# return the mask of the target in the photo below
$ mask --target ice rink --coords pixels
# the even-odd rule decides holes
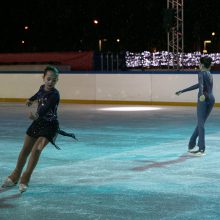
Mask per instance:
[[[187,146],[189,138],[196,124],[196,107],[188,107],[147,106],[91,105],[61,104],[58,111],[60,126],[63,130],[75,133],[79,141],[75,142],[71,138],[58,136],[56,143],[61,149],[60,151],[49,144],[43,152],[31,179],[27,193],[19,194],[17,186],[9,190],[0,192],[0,220],[129,220],[220,220],[220,108],[214,108],[212,113],[206,124],[206,157],[192,157],[187,154]],[[25,132],[31,122],[27,117],[28,110],[24,104],[8,103],[0,103],[0,178],[1,182],[8,176],[15,166],[18,155],[22,145]]]

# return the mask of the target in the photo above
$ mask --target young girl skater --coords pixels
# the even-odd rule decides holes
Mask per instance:
[[[213,78],[210,72],[212,59],[210,57],[206,56],[205,57],[201,57],[200,62],[200,71],[198,74],[198,84],[192,86],[183,90],[176,92],[176,95],[179,95],[185,92],[193,90],[199,88],[197,106],[197,125],[190,139],[188,146],[188,151],[192,154],[197,156],[201,156],[205,155],[205,131],[204,124],[208,117],[211,112],[215,102],[215,99],[213,93]],[[193,150],[196,145],[196,140],[198,136],[198,144],[199,150]]]
[[[55,87],[58,80],[58,71],[55,67],[49,66],[44,71],[43,79],[44,83],[36,94],[26,101],[26,105],[31,106],[34,101],[38,100],[38,106],[36,114],[30,112],[29,117],[33,121],[29,128],[27,129],[23,147],[19,155],[16,167],[9,177],[6,179],[2,185],[2,187],[10,187],[16,185],[20,178],[19,188],[20,192],[26,191],[33,171],[37,163],[39,158],[42,151],[50,141],[54,146],[58,148],[54,142],[57,135],[59,133],[62,135],[71,137],[75,139],[75,135],[67,133],[59,129],[59,124],[57,118],[57,108],[59,104],[60,98],[59,91]],[[30,155],[26,170],[22,173],[23,168],[29,155]]]

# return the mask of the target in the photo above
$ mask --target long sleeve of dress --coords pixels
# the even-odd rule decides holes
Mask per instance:
[[[185,89],[181,90],[182,93],[194,90],[199,88],[199,84],[200,83],[196,84]]]
[[[36,94],[29,98],[30,101],[34,101],[38,99],[38,97],[40,89]]]
[[[41,86],[36,94],[29,98],[30,101],[34,101],[37,100],[40,93],[42,89],[42,86]]]

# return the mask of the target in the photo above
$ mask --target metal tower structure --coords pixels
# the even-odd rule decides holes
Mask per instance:
[[[182,54],[184,51],[184,0],[167,0],[167,9],[169,10],[173,10],[174,14],[174,22],[170,30],[168,30],[167,35],[167,48],[169,55],[169,60],[168,69],[171,65],[174,69],[179,69],[181,66]]]

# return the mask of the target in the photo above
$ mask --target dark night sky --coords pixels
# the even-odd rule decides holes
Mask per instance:
[[[166,50],[166,33],[163,27],[163,11],[166,7],[166,0],[138,0],[134,1],[122,0],[83,0],[79,1],[75,0],[22,0],[18,1],[9,1],[1,3],[0,12],[0,25],[1,29],[0,40],[0,52],[16,52],[65,51],[94,50],[98,50],[98,39],[109,39],[103,43],[103,50],[115,51],[122,50],[139,51],[156,49],[159,50]],[[184,14],[185,18],[185,51],[193,51],[201,49],[202,44],[205,39],[211,39],[211,33],[215,30],[216,36],[210,49],[214,52],[220,52],[219,36],[220,34],[220,25],[219,0],[185,0]],[[93,19],[98,19],[100,23],[96,26],[92,23]],[[25,25],[29,26],[28,30],[23,29]],[[120,43],[115,42],[117,38],[120,38]],[[21,44],[21,40],[25,40],[25,44]]]

